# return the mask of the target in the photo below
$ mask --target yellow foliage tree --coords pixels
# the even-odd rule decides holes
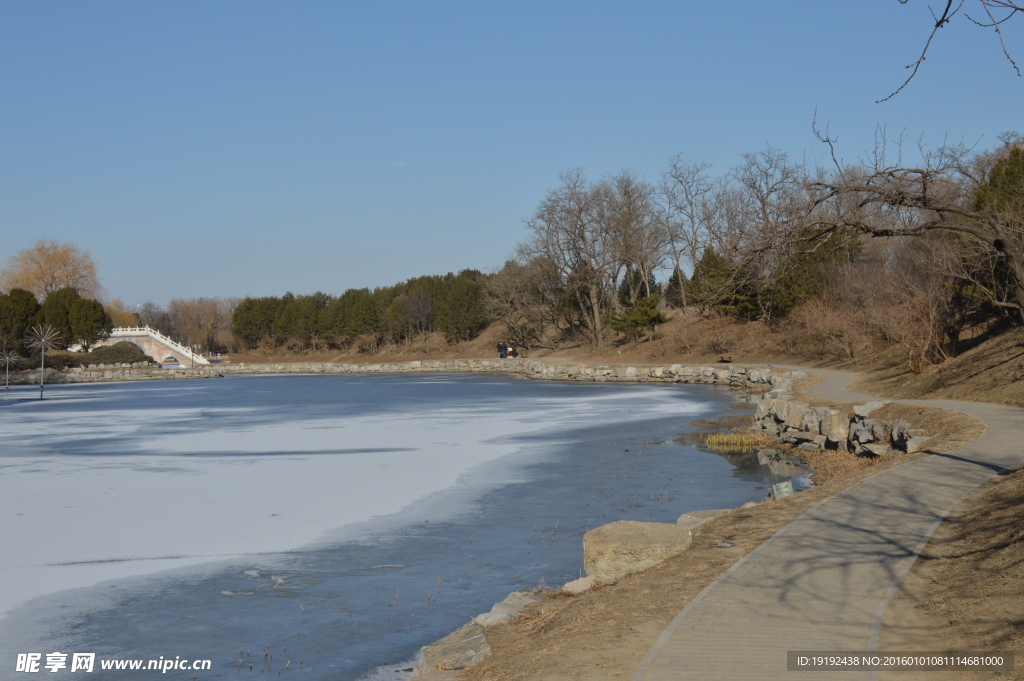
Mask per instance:
[[[0,290],[8,291],[14,287],[31,291],[40,301],[54,291],[66,288],[74,288],[83,298],[100,299],[102,292],[95,263],[90,255],[72,243],[64,243],[54,240],[40,239],[30,248],[24,249],[9,258],[5,267],[0,272]]]

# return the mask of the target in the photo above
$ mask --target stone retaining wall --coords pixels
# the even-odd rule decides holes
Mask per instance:
[[[723,366],[686,366],[678,364],[649,366],[594,366],[580,363],[558,364],[535,360],[425,360],[393,363],[353,364],[327,363],[227,364],[191,368],[165,369],[145,363],[106,365],[94,365],[58,371],[47,369],[45,383],[52,384],[180,378],[203,378],[218,377],[228,374],[335,374],[463,372],[484,373],[507,373],[540,380],[577,380],[601,382],[654,382],[723,385],[767,391],[767,396],[774,399],[791,398],[791,380],[806,377],[805,372],[764,369],[750,369],[734,365]],[[11,375],[11,385],[38,384],[38,370]]]
[[[686,366],[678,364],[647,366],[595,366],[579,363],[554,364],[540,360],[428,360],[393,363],[361,364],[312,363],[219,365],[218,369],[222,374],[339,373],[392,373],[475,372],[508,373],[541,380],[571,380],[625,382],[657,382],[726,385],[750,388],[768,389],[771,397],[780,399],[792,396],[791,380],[807,377],[804,372],[752,369],[734,365],[722,366]]]
[[[46,385],[57,384],[152,380],[213,378],[222,376],[220,371],[214,367],[202,367],[182,369],[166,369],[147,363],[125,363],[109,365],[91,365],[87,367],[75,367],[60,371],[46,368],[44,381]],[[39,385],[39,371],[10,374],[10,385]]]

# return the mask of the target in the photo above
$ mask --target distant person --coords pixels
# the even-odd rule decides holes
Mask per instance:
[[[499,342],[497,347],[498,351],[498,357],[503,359],[507,358],[508,346],[504,340]]]
[[[518,357],[517,346],[517,342],[513,340],[509,342],[508,355],[514,358]]]

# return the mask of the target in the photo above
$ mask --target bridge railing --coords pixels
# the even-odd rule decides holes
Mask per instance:
[[[158,331],[147,326],[144,327],[119,327],[112,329],[110,337],[124,337],[137,336],[141,335],[150,337],[169,347],[176,352],[185,356],[185,358],[198,364],[209,364],[205,357],[194,352],[189,348],[169,338]]]

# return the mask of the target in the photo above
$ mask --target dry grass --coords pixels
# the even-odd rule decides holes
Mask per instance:
[[[1017,654],[1017,670],[1011,674],[949,673],[942,676],[953,679],[1024,678],[1020,662],[1024,647],[1024,539],[1024,471],[1019,470],[1006,476],[998,477],[968,497],[938,530],[887,612],[882,644],[890,650],[901,649],[969,650],[978,652],[1013,651]],[[914,674],[891,674],[884,678],[903,679],[932,678],[924,673]]]
[[[850,389],[892,398],[927,397],[980,401],[1024,407],[1024,328],[1016,328],[1005,332],[949,361],[915,375],[901,365],[891,365],[862,376]]]
[[[775,446],[778,442],[773,438],[764,434],[742,433],[719,433],[707,434],[705,441],[707,446],[712,449],[743,450],[752,450],[765,447]]]
[[[792,453],[805,461],[807,465],[814,473],[812,479],[815,485],[823,485],[833,481],[840,480],[865,469],[872,468],[888,460],[879,457],[863,456],[856,456],[848,452],[836,450],[820,450],[811,452],[800,450]],[[900,456],[900,463],[924,456],[923,454]]]
[[[1008,644],[1017,649],[1024,647],[1024,557],[1021,551],[1024,539],[1024,471],[1017,471],[990,484],[949,519],[943,535],[929,547],[925,559],[940,562],[933,579],[934,587],[928,607],[941,611],[959,631],[958,635],[969,647],[992,648]]]

